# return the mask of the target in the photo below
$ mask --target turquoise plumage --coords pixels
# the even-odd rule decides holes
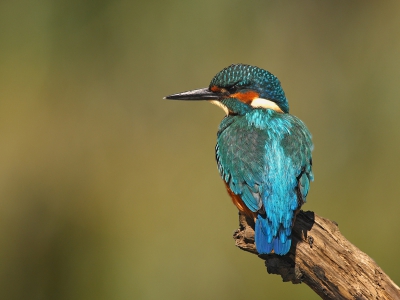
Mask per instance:
[[[261,254],[275,253],[281,255],[287,254],[291,246],[291,233],[296,214],[306,200],[310,183],[313,179],[311,152],[313,147],[309,131],[301,120],[289,114],[289,106],[279,80],[269,72],[254,66],[239,64],[229,66],[217,74],[207,88],[171,95],[166,99],[191,100],[208,100],[224,109],[227,115],[222,121],[217,134],[216,157],[219,172],[233,201],[238,208],[255,219],[255,240],[257,251]]]

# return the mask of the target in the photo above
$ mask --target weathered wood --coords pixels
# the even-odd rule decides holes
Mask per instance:
[[[305,283],[323,299],[400,299],[400,289],[371,258],[352,244],[340,233],[337,224],[327,219],[320,217],[309,211],[307,212],[300,211],[293,228],[292,239],[292,246],[290,251],[286,256],[270,255],[259,255],[265,262],[268,273],[281,275],[283,280],[295,283]],[[241,249],[258,255],[254,242],[254,224],[253,220],[239,213],[240,228],[234,234],[236,245]]]

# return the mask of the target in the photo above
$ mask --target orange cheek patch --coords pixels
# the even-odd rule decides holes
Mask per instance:
[[[243,102],[247,104],[250,104],[252,100],[259,97],[259,95],[257,92],[253,91],[248,91],[244,93],[240,93],[231,94],[230,97],[239,99],[242,103]]]

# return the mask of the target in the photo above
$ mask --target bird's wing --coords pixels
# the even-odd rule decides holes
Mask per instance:
[[[311,152],[313,149],[313,145],[311,139],[311,135],[302,121],[294,116],[288,115],[284,116],[290,120],[291,126],[289,132],[283,136],[280,143],[282,148],[284,151],[286,156],[290,158],[289,164],[290,168],[293,172],[291,176],[295,175],[296,179],[294,183],[300,206],[305,202],[309,191],[310,181],[313,181],[312,164],[312,157]]]
[[[249,131],[249,129],[241,126],[237,123],[232,123],[229,127],[219,134],[216,149],[216,158],[220,174],[228,187],[232,193],[239,196],[250,211],[256,212],[262,208],[263,204],[261,197],[261,193],[260,189],[263,184],[266,170],[265,165],[265,151],[264,147],[260,141],[265,138],[262,130],[253,130]]]

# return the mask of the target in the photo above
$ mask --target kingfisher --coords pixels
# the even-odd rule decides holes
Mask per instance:
[[[208,87],[170,95],[163,99],[188,100],[205,100],[222,108],[226,115],[221,122],[217,133],[216,158],[218,169],[229,195],[238,210],[255,220],[255,245],[259,254],[271,254],[286,255],[290,250],[292,229],[296,216],[306,199],[313,176],[312,169],[312,154],[313,146],[310,132],[302,121],[289,113],[289,104],[278,78],[271,73],[258,67],[244,64],[234,64],[225,68],[214,76]]]

